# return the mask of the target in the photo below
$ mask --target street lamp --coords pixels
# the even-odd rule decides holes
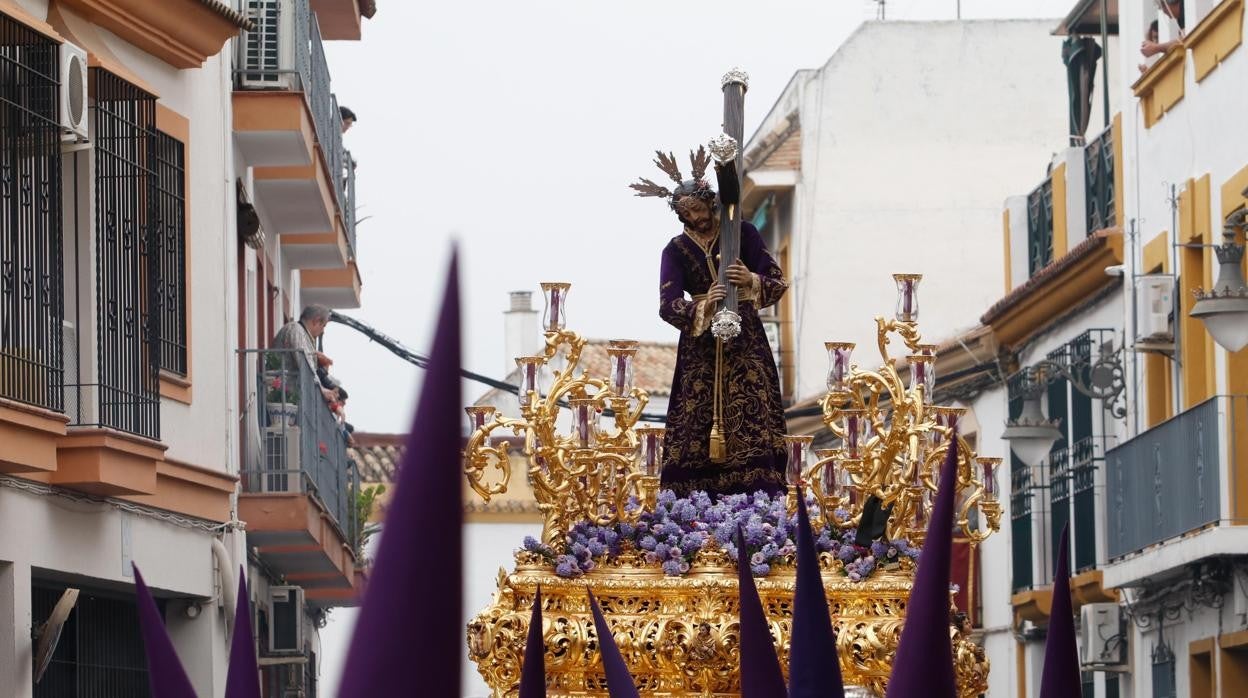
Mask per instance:
[[[1008,421],[1001,438],[1009,443],[1011,451],[1028,467],[1036,467],[1048,456],[1054,444],[1064,435],[1059,426],[1061,420],[1047,420],[1042,412],[1040,402],[1040,392],[1036,390],[1029,393],[1024,399],[1021,412],[1018,418]]]
[[[1223,230],[1223,244],[1214,248],[1220,267],[1218,279],[1213,288],[1207,292],[1202,289],[1196,291],[1197,301],[1190,312],[1191,317],[1200,319],[1216,343],[1231,352],[1236,352],[1248,345],[1248,286],[1245,282],[1241,264],[1244,254],[1244,245],[1235,242],[1237,227],[1244,224],[1245,214],[1243,209],[1228,218]]]

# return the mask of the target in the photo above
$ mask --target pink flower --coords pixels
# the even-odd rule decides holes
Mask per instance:
[[[323,442],[318,442],[318,448],[321,455],[326,456],[328,455],[328,449],[327,445]]]

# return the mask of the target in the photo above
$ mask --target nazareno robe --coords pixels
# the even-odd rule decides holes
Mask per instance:
[[[699,489],[714,495],[763,490],[774,494],[785,490],[784,422],[777,368],[757,310],[775,304],[788,288],[778,263],[769,254],[758,231],[749,223],[741,224],[741,261],[756,276],[751,288],[738,290],[741,335],[724,343],[721,382],[722,424],[728,458],[715,464],[709,458],[709,439],[714,412],[716,341],[709,327],[716,308],[700,300],[715,281],[719,263],[718,236],[707,251],[686,232],[674,237],[663,250],[660,277],[660,317],[681,331],[667,417],[662,485],[682,496]]]

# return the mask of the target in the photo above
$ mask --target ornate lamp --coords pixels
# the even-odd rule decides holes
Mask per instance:
[[[1054,444],[1064,436],[1060,428],[1060,420],[1047,420],[1042,412],[1039,391],[1031,391],[1024,399],[1022,410],[1018,418],[1008,421],[1001,438],[1009,442],[1011,451],[1028,467],[1036,467],[1048,456]]]
[[[1195,293],[1197,300],[1190,312],[1191,316],[1201,320],[1216,343],[1231,352],[1236,352],[1248,345],[1248,286],[1245,282],[1242,268],[1245,246],[1235,242],[1237,228],[1244,224],[1244,212],[1242,210],[1227,220],[1223,233],[1223,244],[1214,248],[1220,267],[1217,283],[1209,290],[1197,289]]]

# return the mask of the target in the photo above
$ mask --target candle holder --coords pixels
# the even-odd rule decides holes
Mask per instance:
[[[848,381],[851,368],[850,361],[855,344],[846,342],[825,342],[825,348],[828,352],[829,366],[827,381],[827,388],[830,393],[837,394],[844,394],[849,390]]]
[[[897,322],[914,323],[918,321],[919,315],[919,308],[917,290],[923,275],[917,274],[893,274],[897,287],[897,303],[895,318]]]
[[[560,282],[544,282],[540,284],[543,291],[545,305],[543,317],[543,327],[547,333],[563,331],[566,326],[566,300],[570,287],[570,283]]]
[[[610,367],[610,382],[612,392],[618,396],[627,396],[632,391],[634,376],[634,360],[640,343],[630,340],[612,340],[607,349]]]

